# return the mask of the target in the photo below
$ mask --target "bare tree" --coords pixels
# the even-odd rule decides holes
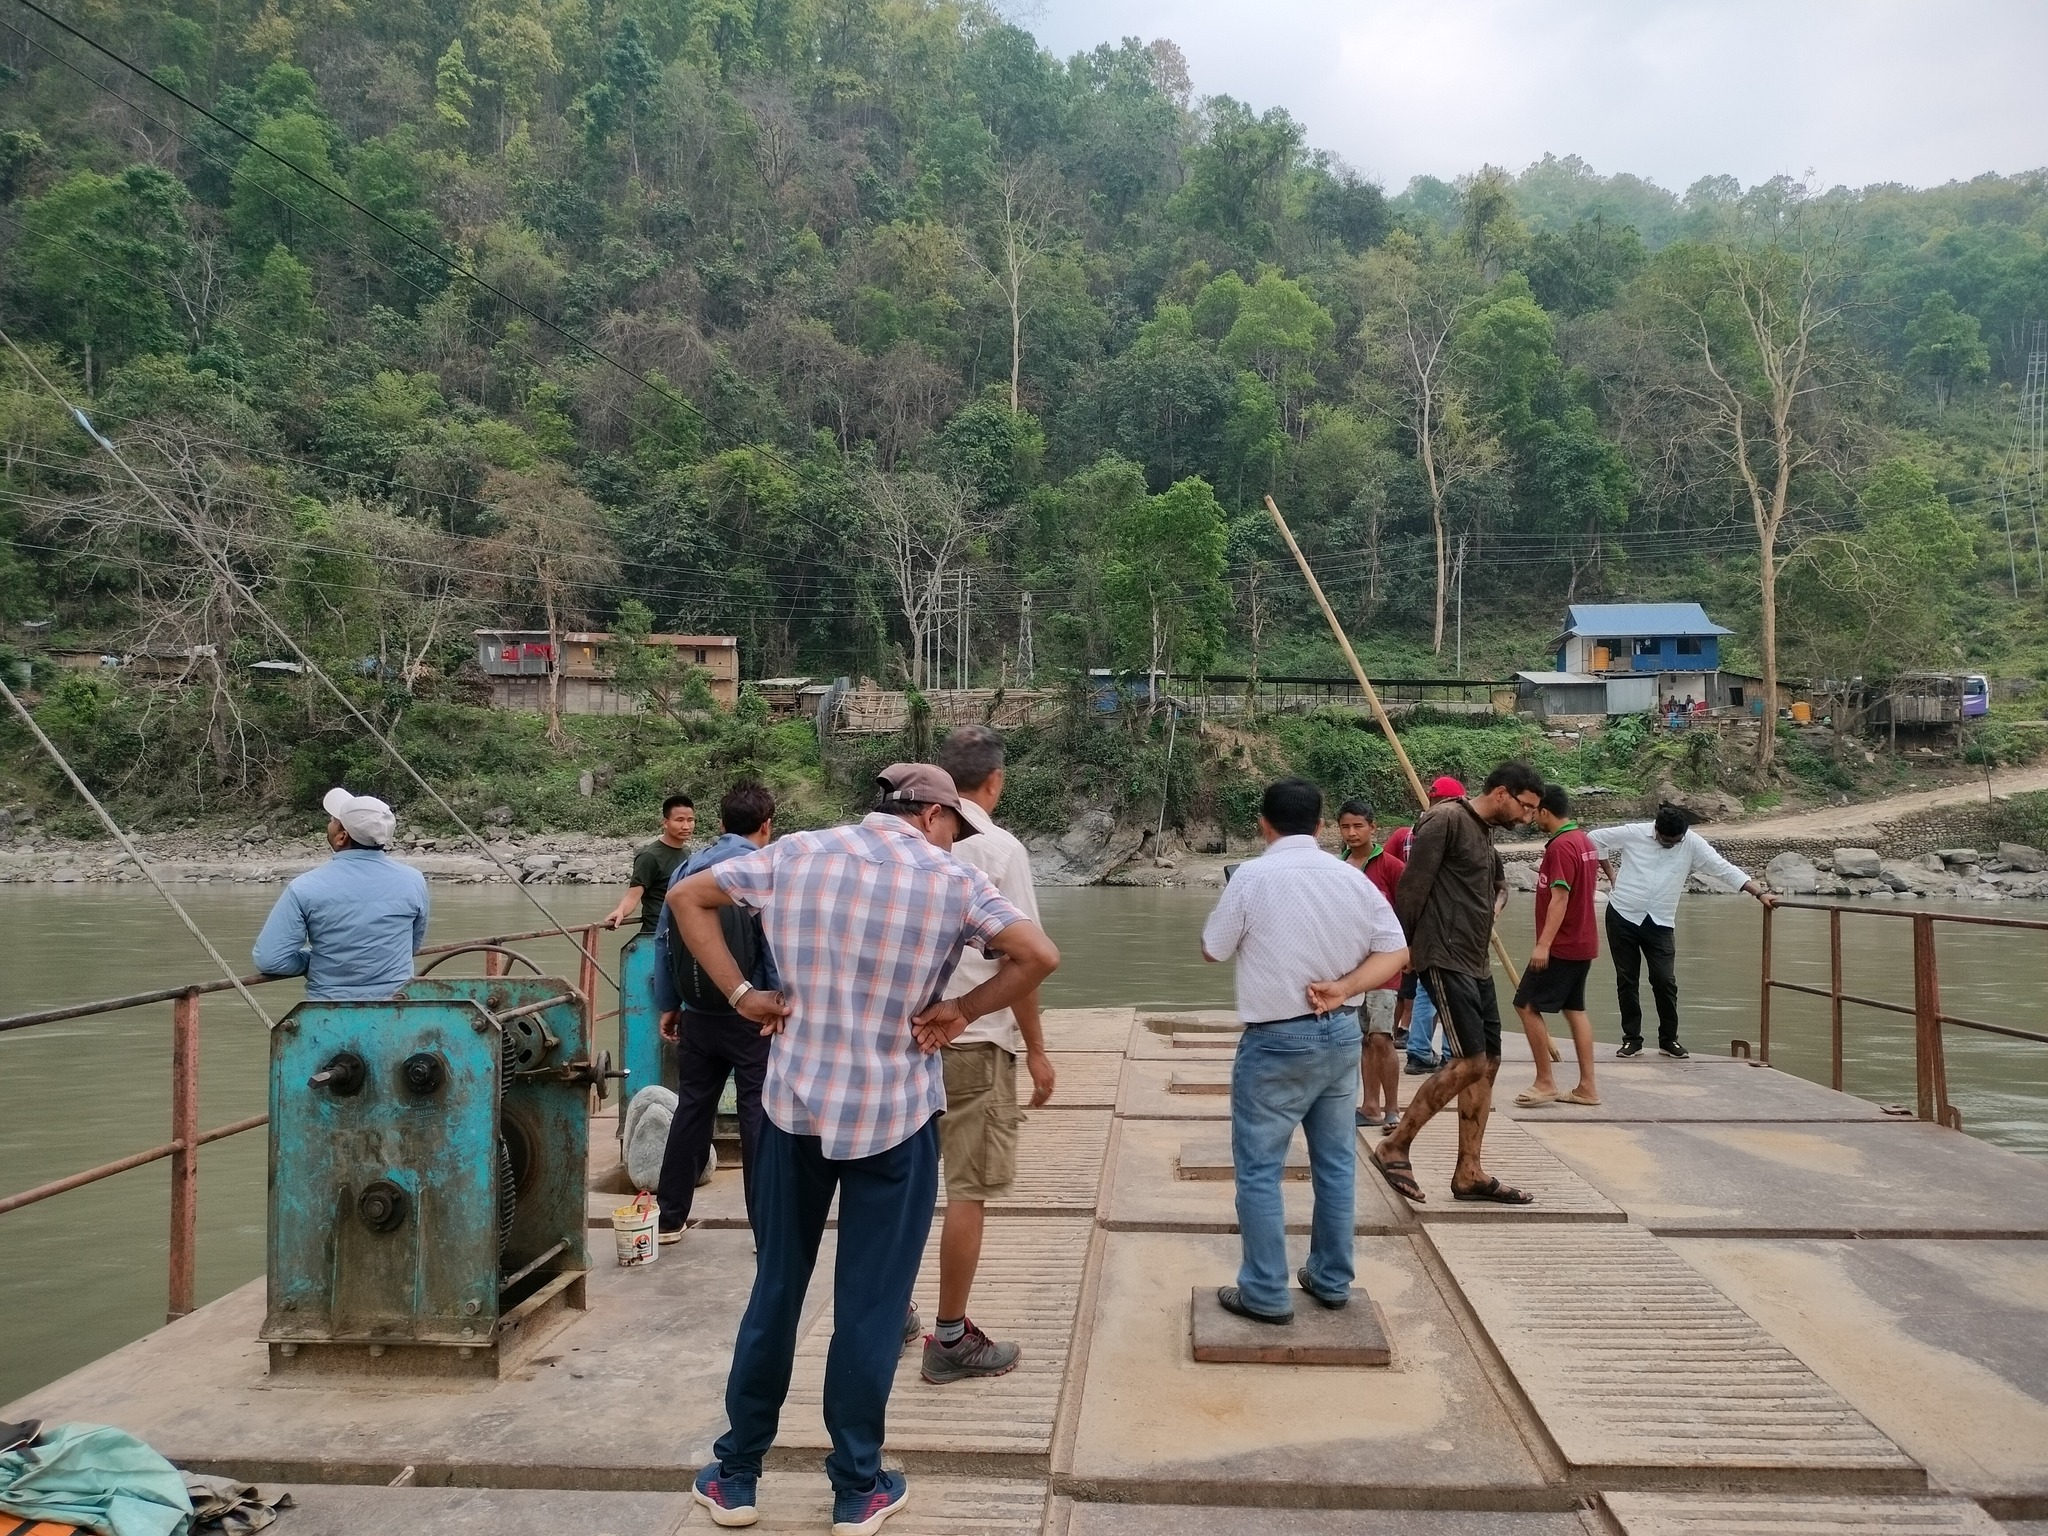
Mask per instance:
[[[1454,337],[1478,295],[1476,274],[1466,263],[1445,253],[1426,252],[1414,238],[1398,234],[1362,262],[1367,313],[1361,332],[1379,389],[1368,393],[1366,402],[1408,429],[1429,497],[1434,547],[1433,652],[1442,653],[1448,588],[1447,506],[1456,484],[1494,470],[1502,460],[1502,447],[1471,418],[1455,378]]]
[[[1837,233],[1807,228],[1797,219],[1765,242],[1717,246],[1666,269],[1652,290],[1653,317],[1664,342],[1690,365],[1670,375],[1667,385],[1687,408],[1688,426],[1734,483],[1749,512],[1759,552],[1760,644],[1767,712],[1776,708],[1778,673],[1778,580],[1795,549],[1792,524],[1807,471],[1830,468],[1845,434],[1832,396],[1849,381]],[[1774,721],[1768,713],[1758,741],[1756,766],[1768,770],[1776,754]]]
[[[1050,169],[1040,162],[1004,167],[998,182],[998,222],[994,229],[995,251],[993,259],[982,261],[983,269],[1002,292],[1010,317],[1010,407],[1013,413],[1021,409],[1021,359],[1024,322],[1030,308],[1024,292],[1029,275],[1055,239],[1054,219],[1058,211],[1058,190]]]
[[[590,593],[617,576],[619,564],[615,546],[599,506],[569,482],[558,466],[550,465],[529,475],[494,470],[484,484],[484,499],[492,508],[498,531],[479,548],[483,566],[496,574],[500,598],[539,611],[548,634],[550,650],[547,695],[547,737],[551,744],[561,744],[560,691],[563,628],[586,618]]]
[[[978,507],[971,487],[920,470],[900,473],[870,473],[862,479],[861,490],[866,512],[866,544],[888,569],[911,640],[910,683],[920,689],[932,685],[925,665],[931,628],[939,596],[951,574],[980,549],[998,520]]]

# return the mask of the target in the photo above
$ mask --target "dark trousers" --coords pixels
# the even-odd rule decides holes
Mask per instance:
[[[755,1222],[755,1167],[763,1122],[762,1089],[771,1041],[759,1034],[759,1027],[738,1014],[720,1015],[684,1010],[679,1027],[677,1105],[665,1147],[657,1189],[660,1227],[673,1231],[686,1225],[693,1204],[694,1192],[712,1147],[717,1107],[729,1073],[734,1076],[741,1141],[744,1196],[750,1224]]]
[[[1623,919],[1609,906],[1605,918],[1605,932],[1616,975],[1618,1002],[1624,1041],[1636,1042],[1642,1039],[1642,1012],[1638,986],[1643,962],[1647,959],[1651,989],[1659,1020],[1659,1043],[1672,1044],[1678,1041],[1678,990],[1675,972],[1675,929],[1663,926],[1646,916],[1639,925]]]
[[[727,1475],[758,1476],[789,1387],[800,1317],[835,1188],[839,1199],[832,1328],[823,1391],[823,1417],[834,1447],[824,1466],[835,1493],[870,1488],[880,1469],[887,1405],[902,1347],[904,1321],[932,1220],[938,1185],[938,1125],[934,1117],[903,1143],[869,1157],[842,1161],[825,1158],[818,1136],[793,1136],[770,1121],[763,1126],[757,1175],[757,1274],[735,1345],[725,1399],[730,1428],[713,1449]]]

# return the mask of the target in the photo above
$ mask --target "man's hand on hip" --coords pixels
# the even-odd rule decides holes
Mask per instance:
[[[759,1026],[759,1033],[765,1037],[781,1033],[786,1019],[791,1010],[779,992],[756,989],[744,993],[735,1009],[743,1017]]]
[[[960,1035],[971,1021],[957,999],[946,999],[933,1004],[914,1017],[911,1022],[911,1030],[920,1049],[929,1054],[942,1048]]]

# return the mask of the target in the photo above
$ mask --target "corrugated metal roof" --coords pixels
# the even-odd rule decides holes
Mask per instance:
[[[1565,634],[1621,637],[1686,636],[1731,635],[1732,631],[1711,621],[1698,603],[1635,603],[1627,604],[1570,604]]]
[[[1599,686],[1604,684],[1606,680],[1597,676],[1564,672],[1536,671],[1517,671],[1517,679],[1538,686],[1562,686],[1566,685]]]

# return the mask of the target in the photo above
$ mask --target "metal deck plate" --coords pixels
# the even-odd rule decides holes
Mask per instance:
[[[1092,1222],[1073,1218],[1002,1217],[988,1222],[970,1313],[991,1338],[1023,1345],[1019,1364],[1006,1376],[934,1386],[922,1382],[920,1348],[906,1348],[899,1364],[888,1415],[888,1452],[959,1456],[965,1464],[1004,1456],[1039,1470],[1050,1452],[1053,1425],[1071,1344]],[[799,1346],[778,1447],[829,1447],[822,1419],[823,1375],[833,1322],[829,1304]],[[936,1303],[939,1225],[935,1220],[914,1295],[928,1326]],[[814,1284],[829,1297],[832,1275],[822,1257]]]
[[[1732,1469],[1800,1469],[1834,1484],[1913,1492],[1924,1485],[1924,1474],[1913,1460],[1662,1241],[1629,1225],[1529,1226],[1494,1223],[1430,1227],[1427,1234],[1565,1459],[1585,1469],[1651,1469],[1691,1474]]]
[[[1056,1051],[1050,1053],[1056,1076],[1055,1092],[1049,1108],[1114,1108],[1123,1065],[1122,1056],[1101,1052],[1074,1052]],[[1017,1066],[1017,1087],[1020,1103],[1028,1103],[1032,1088],[1028,1073],[1020,1059]]]
[[[988,1203],[991,1212],[1016,1213],[1092,1212],[1097,1205],[1112,1116],[1107,1110],[1045,1108],[1025,1111],[1019,1130],[1016,1179],[1007,1195]]]
[[[1602,1496],[1607,1508],[1627,1536],[2001,1536],[2003,1528],[1976,1505],[1965,1500],[1768,1495],[1617,1493]]]
[[[1450,1187],[1456,1159],[1458,1120],[1454,1106],[1448,1106],[1425,1126],[1409,1150],[1416,1180],[1429,1199],[1419,1204],[1401,1199],[1419,1219],[1432,1223],[1506,1219],[1518,1222],[1623,1222],[1626,1214],[1515,1123],[1495,1114],[1488,1120],[1481,1157],[1488,1175],[1535,1195],[1535,1203],[1524,1207],[1455,1200]],[[1381,1138],[1376,1132],[1364,1139],[1368,1155]],[[1362,1174],[1382,1183],[1378,1174],[1362,1169]]]

